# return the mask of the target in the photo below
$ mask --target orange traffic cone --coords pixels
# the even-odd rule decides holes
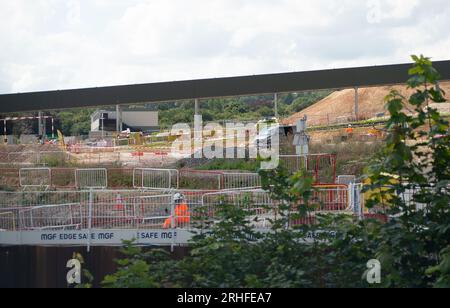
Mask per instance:
[[[114,207],[114,210],[119,211],[123,211],[125,207],[124,208],[124,203],[122,198],[120,194],[117,194],[116,199],[116,203]]]

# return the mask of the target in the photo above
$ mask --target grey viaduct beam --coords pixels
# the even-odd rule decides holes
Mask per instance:
[[[34,92],[13,94],[0,94],[0,113],[91,107],[171,101],[265,94],[295,92],[314,90],[380,86],[386,85],[403,84],[408,78],[408,70],[412,64],[392,65],[352,68],[273,74],[236,77],[193,80],[117,86],[53,91]],[[450,80],[450,61],[436,61],[433,66],[440,72],[443,80]]]

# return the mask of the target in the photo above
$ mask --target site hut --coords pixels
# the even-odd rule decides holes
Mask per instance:
[[[96,110],[91,116],[91,135],[110,135],[114,132],[120,132],[128,129],[132,132],[145,132],[147,133],[159,131],[159,119],[157,111],[150,110],[144,107],[138,108],[117,107],[116,110],[110,109]]]
[[[32,144],[55,138],[55,119],[51,116],[46,115],[42,112],[39,112],[38,115],[14,116],[10,116],[0,119],[0,131],[2,134],[2,144]]]

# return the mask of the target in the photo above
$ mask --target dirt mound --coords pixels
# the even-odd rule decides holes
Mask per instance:
[[[327,97],[313,105],[297,113],[282,121],[283,124],[294,125],[301,118],[307,114],[309,126],[324,125],[329,125],[349,122],[355,120],[354,108],[355,98],[355,89],[347,89],[334,92]],[[358,88],[359,104],[359,119],[361,120],[374,118],[378,116],[387,115],[384,98],[389,94],[390,90],[394,89],[398,91],[406,97],[409,97],[414,91],[403,86],[383,86],[385,87]],[[447,93],[446,97],[450,98],[450,82],[443,82],[440,86]],[[450,112],[450,103],[436,105],[441,112]]]

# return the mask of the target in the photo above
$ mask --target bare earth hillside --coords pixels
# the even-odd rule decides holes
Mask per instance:
[[[291,116],[283,121],[283,124],[294,124],[306,114],[308,117],[308,122],[310,126],[343,123],[350,121],[355,120],[354,110],[355,94],[354,89],[347,89],[334,92],[327,97],[313,105]],[[414,91],[403,86],[388,86],[384,87],[359,88],[358,92],[359,96],[359,120],[370,119],[379,116],[384,113],[387,115],[384,98],[389,94],[390,90],[394,89],[398,91],[406,97],[409,97]],[[446,97],[450,100],[450,82],[442,82],[440,86],[446,93]],[[438,107],[441,112],[450,112],[450,103],[438,104],[432,107]]]

